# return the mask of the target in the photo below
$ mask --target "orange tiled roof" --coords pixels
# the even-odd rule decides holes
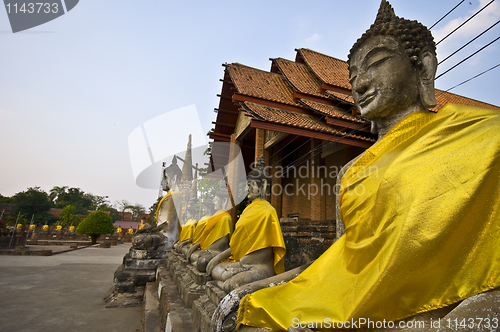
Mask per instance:
[[[327,94],[337,99],[344,101],[353,105],[354,105],[354,101],[351,94],[348,95],[332,91],[328,90],[327,89]]]
[[[465,97],[451,93],[436,89],[435,91],[436,93],[437,106],[432,109],[433,111],[437,111],[442,108],[445,104],[449,103],[453,103],[470,106],[494,109],[500,110],[500,107]]]
[[[293,89],[281,74],[268,72],[250,67],[237,63],[231,64],[227,65],[227,69],[233,82],[237,88],[238,92],[245,95],[296,106],[301,106],[293,100]]]
[[[351,86],[349,82],[349,75],[347,62],[321,53],[306,48],[302,48],[297,50],[306,63],[319,78],[324,82],[332,85],[350,90]]]
[[[331,126],[321,121],[316,117],[310,115],[297,113],[248,102],[244,102],[245,109],[256,118],[275,123],[287,125],[319,132],[329,134],[358,139],[370,142],[375,142],[374,139],[358,135],[346,133],[332,128]]]
[[[312,109],[316,111],[334,118],[349,120],[355,122],[362,123],[366,123],[366,121],[360,117],[352,115],[350,111],[348,110],[333,106],[323,104],[308,100],[304,99],[301,99],[301,102],[306,105]]]
[[[317,96],[324,97],[328,97],[319,91],[322,83],[313,73],[310,68],[306,65],[285,59],[281,58],[277,58],[272,61],[278,66],[278,67],[282,73],[289,82],[294,88],[300,92]]]

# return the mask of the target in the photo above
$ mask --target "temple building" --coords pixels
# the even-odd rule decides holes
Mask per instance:
[[[370,124],[361,117],[353,102],[349,80],[347,62],[309,49],[297,49],[295,61],[279,58],[271,59],[271,70],[265,71],[237,63],[225,64],[219,107],[215,109],[217,116],[210,138],[215,142],[230,142],[240,146],[247,172],[262,153],[267,165],[271,166],[272,181],[268,198],[277,211],[290,255],[287,265],[287,269],[303,264],[308,260],[316,258],[335,241],[336,209],[335,187],[337,174],[346,163],[363,152],[375,142],[376,136],[370,133]],[[487,108],[500,109],[499,107],[436,89],[437,106],[432,111],[437,111],[448,102]],[[222,167],[234,158],[236,151],[213,144],[211,163],[212,171]],[[292,251],[300,247],[300,255],[294,255]]]

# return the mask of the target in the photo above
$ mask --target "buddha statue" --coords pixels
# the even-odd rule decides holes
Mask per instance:
[[[233,230],[233,225],[231,216],[225,209],[228,203],[229,198],[226,188],[222,187],[216,194],[214,198],[214,206],[216,210],[213,216],[206,220],[206,224],[200,237],[199,242],[192,245],[187,254],[191,263],[201,272],[205,272],[207,264],[213,257],[229,248],[229,243]]]
[[[262,154],[255,168],[248,174],[246,187],[250,204],[245,208],[236,224],[235,231],[231,239],[229,248],[211,259],[207,267],[207,272],[217,283],[218,287],[228,293],[245,284],[284,272],[284,263],[283,258],[286,252],[284,241],[278,217],[276,211],[266,199],[266,193],[270,177],[265,170],[265,164]]]
[[[230,331],[234,327],[229,320],[238,309],[236,324],[238,331],[307,331],[331,329],[345,323],[344,328],[367,328],[353,323],[363,319],[375,322],[391,322],[434,314],[434,319],[442,317],[457,317],[457,310],[475,302],[468,299],[497,292],[500,285],[500,202],[500,114],[495,110],[448,104],[436,113],[427,110],[436,105],[434,82],[437,65],[434,42],[430,31],[420,23],[397,17],[387,0],[382,0],[375,22],[352,47],[348,60],[353,99],[362,116],[372,121],[372,132],[379,134],[377,142],[349,165],[341,177],[338,197],[339,219],[345,226],[345,233],[312,264],[235,289],[223,299],[214,315],[213,331]],[[498,294],[497,300],[480,314],[498,319]]]
[[[168,193],[159,201],[156,213],[156,226],[152,227],[144,227],[136,232],[132,240],[132,245],[134,249],[147,250],[159,250],[159,248],[169,249],[179,238],[181,202],[181,196],[177,188],[182,173],[176,162],[176,156],[173,157],[172,164],[164,169],[161,183],[163,190]]]
[[[202,208],[202,213],[203,217],[201,217],[196,224],[192,237],[176,244],[175,247],[177,252],[183,256],[187,261],[189,258],[188,253],[190,249],[194,244],[199,243],[202,234],[205,228],[207,220],[211,217],[212,212],[213,208],[213,203],[212,198],[208,197],[203,201]]]

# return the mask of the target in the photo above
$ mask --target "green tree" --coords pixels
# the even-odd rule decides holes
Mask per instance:
[[[7,197],[0,194],[0,203],[14,203],[14,198],[12,197]]]
[[[130,211],[131,206],[129,202],[126,200],[120,200],[122,201],[117,201],[115,202],[115,206],[116,206],[118,211],[121,212],[121,220],[124,220],[124,216],[126,211]]]
[[[146,211],[145,207],[139,204],[135,204],[137,205],[130,205],[129,209],[131,210],[132,214],[132,220],[135,221],[140,221],[142,217],[143,217],[146,215]]]
[[[77,214],[76,216],[76,210],[72,205],[68,205],[62,209],[59,217],[59,221],[58,224],[64,226],[72,226],[70,225],[76,226],[79,224],[80,220],[78,216]]]
[[[54,186],[49,192],[49,196],[52,202],[53,200],[54,204],[58,198],[65,194],[68,187],[66,186],[58,187],[60,186]]]
[[[68,191],[63,191],[59,194],[55,200],[55,206],[59,208],[63,208],[68,205],[72,205],[76,210],[76,214],[86,214],[88,210],[92,209],[93,202],[91,197],[79,188],[70,188],[66,190]]]
[[[80,223],[76,229],[75,234],[86,234],[91,236],[91,241],[94,245],[101,234],[110,234],[114,233],[115,229],[112,222],[111,217],[102,211],[95,211],[83,219]]]
[[[26,191],[20,192],[14,195],[14,203],[16,204],[16,208],[15,213],[20,211],[23,216],[27,219],[31,220],[32,215],[42,214],[46,216],[52,205],[48,194],[39,187],[29,187]]]

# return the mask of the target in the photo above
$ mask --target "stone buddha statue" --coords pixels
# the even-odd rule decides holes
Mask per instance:
[[[192,245],[187,254],[191,263],[201,272],[205,272],[207,265],[212,258],[218,254],[224,251],[229,247],[229,243],[233,230],[233,225],[231,216],[226,210],[229,199],[227,190],[224,186],[216,194],[214,198],[214,207],[216,211],[210,218],[206,220],[206,224],[201,235],[198,243]]]
[[[265,199],[270,176],[266,173],[263,155],[258,160],[256,167],[248,174],[246,187],[250,204],[245,209],[236,224],[235,230],[230,242],[230,247],[213,258],[207,266],[207,273],[212,275],[212,279],[216,281],[219,288],[228,293],[241,286],[257,280],[264,279],[280,273],[284,272],[284,263],[283,258],[286,252],[285,246],[278,217],[275,209]]]
[[[152,227],[144,227],[136,232],[132,240],[133,249],[148,250],[157,250],[162,247],[166,249],[171,247],[179,239],[181,202],[181,196],[177,189],[182,173],[176,162],[176,156],[173,157],[172,164],[163,170],[162,183],[162,187],[166,194],[159,202],[156,213],[156,226]]]
[[[203,201],[202,208],[202,213],[203,217],[201,217],[196,224],[192,237],[180,242],[175,244],[175,250],[180,254],[186,259],[189,259],[188,253],[192,245],[199,243],[202,234],[205,228],[207,220],[211,217],[213,208],[213,201],[209,196]]]
[[[387,0],[382,0],[375,22],[352,47],[348,60],[353,99],[361,114],[372,122],[372,131],[378,134],[378,141],[360,156],[348,164],[341,177],[338,197],[339,217],[336,221],[345,223],[345,233],[312,264],[235,289],[223,299],[214,315],[213,331],[232,331],[236,324],[239,332],[258,331],[312,331],[336,328],[367,328],[359,323],[362,319],[380,323],[425,318],[425,331],[433,330],[430,322],[441,317],[461,320],[475,313],[490,321],[499,319],[498,309],[500,278],[500,202],[497,198],[500,190],[500,114],[494,110],[451,104],[445,105],[437,114],[427,109],[435,106],[434,80],[437,64],[434,41],[430,31],[420,23],[397,17]],[[231,320],[239,307],[235,325]],[[475,311],[466,310],[476,302]],[[494,297],[489,303],[480,301]],[[481,329],[477,325],[469,330]]]

